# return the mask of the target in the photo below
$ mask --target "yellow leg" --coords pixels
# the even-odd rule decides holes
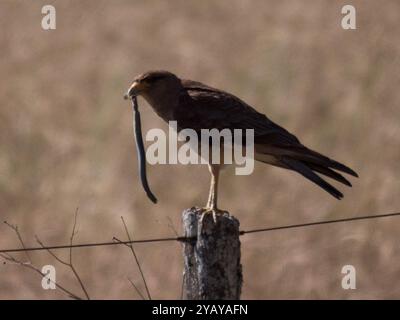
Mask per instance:
[[[213,209],[217,210],[218,187],[220,169],[220,165],[209,165],[209,169],[211,173],[211,185],[210,190],[211,200],[210,198],[209,208],[213,210]]]
[[[220,165],[214,164],[209,164],[209,170],[211,174],[211,181],[209,195],[207,203],[205,212],[203,214],[203,218],[205,214],[207,214],[212,213],[214,221],[215,223],[216,221],[216,214],[222,211],[217,208],[218,190],[218,186],[220,169]]]

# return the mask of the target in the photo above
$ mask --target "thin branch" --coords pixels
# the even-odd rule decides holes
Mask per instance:
[[[44,249],[55,259],[60,263],[68,267],[69,267],[69,264],[60,258],[44,245],[44,244],[36,234],[35,237],[35,238],[38,244]]]
[[[140,273],[146,290],[149,300],[151,300],[152,299],[147,284],[145,277],[138,259],[134,249],[132,243],[129,243],[128,245],[131,251],[135,261],[138,267]],[[132,241],[127,226],[123,217],[121,215],[121,219],[127,236],[129,241],[131,242]]]
[[[69,252],[69,259],[71,266],[72,264],[72,248],[74,236],[75,236],[77,232],[76,231],[77,217],[79,208],[76,208],[74,219],[73,229],[72,230],[70,240],[70,247],[71,245]]]
[[[145,299],[143,295],[136,285],[133,282],[128,276],[127,278],[128,280],[137,292],[143,299],[144,301]],[[122,241],[114,236],[113,239],[115,241],[118,243],[122,244],[128,247],[129,249],[130,247],[130,245],[122,242]]]
[[[15,264],[19,265],[32,270],[41,275],[44,279],[47,275],[41,272],[41,270],[32,264],[31,263],[23,262],[8,254],[0,254],[0,255],[3,259],[12,263]],[[60,290],[66,294],[71,298],[78,300],[82,300],[82,298],[76,295],[56,282],[49,278],[48,280],[55,284],[56,287]]]
[[[145,300],[145,298],[137,287],[129,277],[127,277],[128,280],[132,286],[138,294],[142,299],[143,300]]]
[[[174,225],[171,218],[169,217],[171,216],[167,216],[168,223],[168,227],[172,230],[176,237],[179,237],[179,235],[175,227],[174,226]]]
[[[125,245],[126,247],[130,248],[130,245],[127,243],[126,243],[118,238],[114,236],[112,239],[114,239],[112,240],[119,244]]]
[[[7,261],[24,267],[32,270],[39,274],[43,277],[46,277],[46,274],[42,273],[42,271],[32,263],[30,257],[27,253],[27,251],[25,251],[28,261],[24,262],[15,258],[11,254],[5,253],[0,254],[1,257]],[[81,298],[62,286],[51,279],[47,279],[56,285],[55,286],[70,297],[74,299],[81,300]],[[15,232],[23,248],[26,250],[26,247],[24,242],[20,233],[17,225],[13,225],[9,223],[6,221],[4,221],[5,224]]]
[[[77,218],[78,212],[78,207],[75,212],[73,228],[71,234],[70,240],[69,255],[69,262],[67,262],[60,258],[55,254],[47,247],[42,242],[37,235],[35,236],[36,240],[41,247],[45,249],[48,253],[60,263],[70,268],[78,282],[83,292],[87,299],[88,300],[90,300],[90,297],[82,280],[75,268],[72,261],[72,257],[73,239],[77,232],[76,231]]]
[[[71,247],[70,248],[69,261],[70,267],[78,281],[87,299],[90,300],[90,297],[81,279],[72,262],[72,248],[74,236],[76,235],[76,226],[77,222],[78,210],[80,208],[77,208],[75,212],[74,223],[70,239],[70,243]]]
[[[4,221],[5,224],[15,232],[24,250],[24,252],[29,262],[30,260],[31,262],[31,258],[28,251],[27,251],[23,240],[21,236],[17,225],[13,225],[9,223],[6,221]]]

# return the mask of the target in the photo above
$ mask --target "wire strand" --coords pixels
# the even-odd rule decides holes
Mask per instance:
[[[70,245],[57,245],[51,246],[31,247],[11,249],[4,249],[0,250],[0,253],[6,253],[19,252],[34,251],[51,250],[73,248],[94,247],[105,246],[135,244],[145,243],[166,242],[170,241],[189,242],[195,241],[197,237],[189,237],[182,236],[178,237],[157,238],[149,239],[145,239],[128,241],[91,243],[87,243]],[[338,219],[313,222],[308,223],[296,224],[273,227],[258,229],[253,229],[240,231],[240,235],[273,231],[288,229],[307,227],[321,225],[355,221],[390,217],[400,216],[400,212],[395,213],[381,214],[374,215]]]
[[[364,216],[340,219],[330,220],[315,222],[289,225],[274,227],[259,229],[255,229],[244,231],[240,231],[240,235],[244,235],[245,234],[263,232],[279,230],[296,228],[314,226],[326,224],[330,224],[344,222],[349,222],[359,220],[363,220],[389,217],[400,216],[400,212],[396,213],[393,213],[376,215]]]
[[[169,241],[184,241],[195,240],[195,238],[179,237],[171,237],[169,238],[165,238],[145,239],[128,241],[114,242],[87,243],[71,245],[59,245],[39,247],[32,247],[13,249],[8,249],[0,250],[0,253],[23,252],[21,251],[33,251],[50,250],[72,248],[93,247],[102,246],[123,245],[138,243],[164,242]]]

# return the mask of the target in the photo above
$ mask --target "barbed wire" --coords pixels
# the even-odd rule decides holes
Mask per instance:
[[[10,249],[1,249],[0,253],[13,253],[18,252],[39,251],[46,250],[67,249],[72,248],[95,247],[101,246],[124,245],[145,243],[166,242],[170,241],[187,242],[191,242],[196,241],[196,237],[177,236],[177,237],[156,238],[125,241],[116,241],[91,243],[87,243],[68,245],[41,246],[39,247],[29,247]],[[330,220],[319,221],[299,224],[295,224],[273,227],[245,230],[238,232],[241,236],[246,234],[257,233],[290,229],[299,228],[322,225],[355,221],[400,216],[400,212],[395,213],[381,214],[346,218]]]

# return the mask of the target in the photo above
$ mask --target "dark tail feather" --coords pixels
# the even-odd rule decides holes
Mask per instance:
[[[351,175],[355,177],[358,177],[358,175],[355,171],[348,167],[343,164],[331,159],[329,159],[330,163],[329,167],[333,168],[334,169],[338,170]]]
[[[322,188],[336,198],[340,200],[343,196],[343,194],[316,174],[306,165],[303,163],[294,159],[290,158],[286,156],[282,156],[284,157],[281,157],[281,161],[291,169],[299,173]]]
[[[315,164],[309,162],[307,163],[303,163],[307,166],[314,171],[315,171],[333,179],[346,185],[350,187],[353,185],[345,178],[340,174],[326,167],[325,167]]]
[[[353,176],[358,178],[358,174],[355,171],[341,163],[327,157],[317,152],[307,148],[303,146],[299,147],[301,148],[292,147],[290,156],[298,160],[304,161],[308,163],[310,162],[318,165],[324,167],[335,169]]]

